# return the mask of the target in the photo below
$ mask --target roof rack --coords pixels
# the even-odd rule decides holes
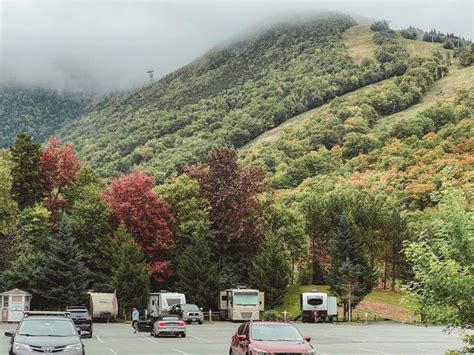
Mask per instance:
[[[25,311],[24,313],[24,317],[41,316],[55,316],[70,317],[70,312],[58,311]]]

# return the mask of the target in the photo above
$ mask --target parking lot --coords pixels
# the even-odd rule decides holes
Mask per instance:
[[[460,348],[462,344],[457,333],[445,334],[442,327],[424,327],[385,322],[385,323],[349,325],[317,324],[297,323],[298,327],[304,335],[310,336],[318,354],[443,354],[447,349]],[[236,331],[238,324],[227,322],[217,322],[213,324],[195,325],[187,325],[187,338],[153,338],[147,333],[140,333],[134,334],[129,324],[104,324],[98,323],[94,324],[94,337],[90,339],[83,339],[87,355],[102,355],[113,354],[117,355],[174,354],[228,354],[231,335]],[[2,334],[6,331],[13,330],[16,324],[0,324],[1,335],[0,340],[0,354],[6,354],[7,345],[9,339]]]

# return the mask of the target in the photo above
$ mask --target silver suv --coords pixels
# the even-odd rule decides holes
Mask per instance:
[[[64,352],[70,355],[85,355],[84,346],[81,340],[81,336],[88,336],[88,332],[78,331],[74,323],[67,312],[27,312],[15,331],[13,332],[5,332],[5,335],[11,338],[9,346],[9,355],[30,355],[32,352],[37,353],[60,353]]]
[[[194,304],[176,304],[172,306],[169,312],[171,314],[175,314],[179,316],[182,320],[188,324],[190,324],[193,322],[197,322],[202,325],[204,318],[202,308],[200,308]]]

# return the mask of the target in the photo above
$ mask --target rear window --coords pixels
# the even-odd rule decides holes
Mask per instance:
[[[71,317],[85,317],[89,316],[89,314],[87,310],[70,310]]]
[[[312,298],[308,297],[307,301],[309,305],[317,306],[323,304],[323,299],[319,298]]]

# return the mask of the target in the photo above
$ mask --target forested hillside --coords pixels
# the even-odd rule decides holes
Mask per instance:
[[[91,95],[75,92],[59,92],[55,90],[40,88],[30,88],[14,86],[8,87],[0,87],[0,148],[10,146],[14,140],[16,135],[20,133],[25,133],[33,135],[38,141],[44,141],[52,134],[56,132],[67,123],[85,114],[92,100]]]
[[[358,64],[353,61],[342,39],[342,33],[356,23],[347,16],[330,15],[294,23],[281,23],[260,34],[212,51],[188,66],[164,78],[157,83],[114,101],[68,126],[61,134],[64,139],[73,143],[81,157],[107,176],[129,171],[133,165],[140,164],[144,170],[151,173],[161,181],[182,171],[182,165],[204,161],[212,147],[224,145],[241,147],[256,136],[298,114],[322,104],[342,94],[405,71],[406,52],[393,50],[399,46],[379,41],[377,60],[366,60]]]
[[[422,320],[472,329],[474,281],[473,211],[474,99],[472,56],[467,42],[454,50],[445,45],[451,35],[442,43],[419,42],[409,29],[400,33],[390,29],[385,21],[359,27],[347,16],[330,15],[294,23],[283,23],[260,34],[213,51],[158,82],[126,96],[111,97],[94,106],[88,114],[66,125],[61,132],[62,142],[52,136],[44,147],[27,135],[18,135],[10,149],[0,150],[0,244],[4,257],[0,259],[0,286],[32,290],[38,305],[51,308],[79,302],[88,288],[115,291],[127,312],[133,305],[144,304],[148,290],[166,288],[185,292],[190,301],[215,309],[218,289],[243,284],[264,289],[266,308],[278,307],[289,284],[326,284],[343,304],[355,307],[376,287],[406,290]],[[80,276],[68,298],[59,297],[76,273]],[[68,248],[74,250],[75,260],[62,251]],[[64,264],[64,273],[55,272]]]

